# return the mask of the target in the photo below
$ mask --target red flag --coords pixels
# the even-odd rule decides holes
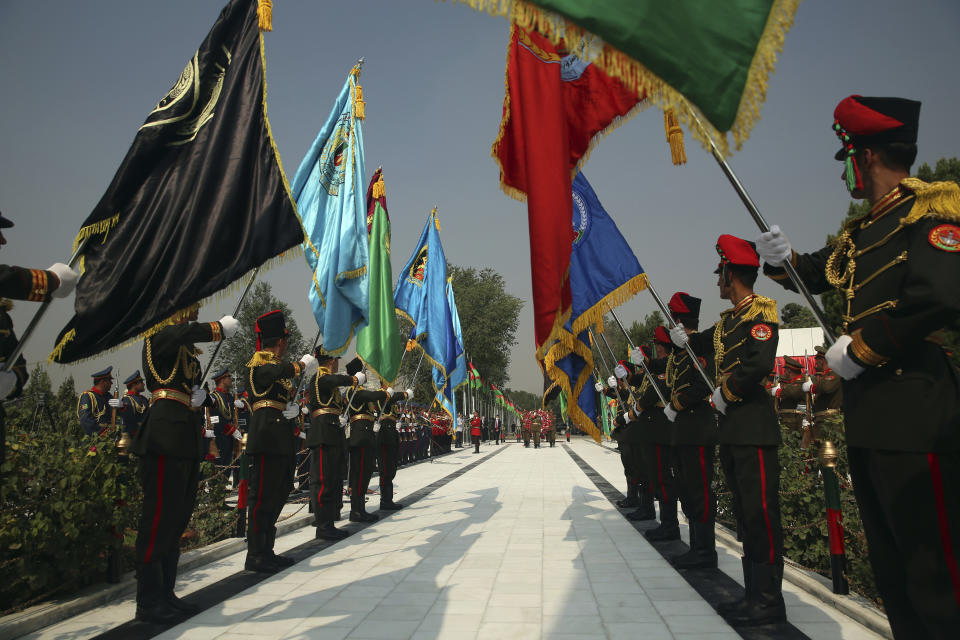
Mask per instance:
[[[532,272],[535,333],[538,356],[542,358],[550,340],[561,328],[570,305],[570,290],[567,276],[574,233],[572,227],[572,177],[585,160],[597,135],[634,111],[640,101],[635,93],[607,75],[601,69],[562,52],[546,38],[533,31],[526,31],[513,23],[511,27],[511,39],[506,72],[506,93],[500,131],[492,151],[501,169],[501,187],[508,195],[527,202]]]

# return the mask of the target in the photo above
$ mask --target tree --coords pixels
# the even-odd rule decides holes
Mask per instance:
[[[510,389],[505,389],[505,395],[511,399],[516,405],[518,409],[527,411],[537,409],[541,407],[542,399],[542,395],[538,395],[527,391]]]
[[[787,303],[781,310],[781,321],[780,328],[785,329],[815,327],[819,326],[815,316],[809,308],[803,305],[796,303]]]
[[[247,363],[255,351],[256,339],[254,328],[256,320],[259,316],[276,309],[282,310],[286,318],[286,325],[289,332],[288,358],[297,359],[311,347],[306,343],[287,305],[273,295],[271,286],[264,282],[258,282],[248,294],[237,316],[239,323],[239,330],[233,337],[224,341],[211,370],[211,375],[227,366],[232,373],[238,390],[245,388],[248,378]]]

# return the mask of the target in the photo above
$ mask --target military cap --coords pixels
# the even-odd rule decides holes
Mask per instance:
[[[315,347],[314,351],[314,355],[319,362],[325,362],[330,361],[335,359],[336,357],[328,353],[323,350],[323,345],[321,344]]]
[[[14,226],[14,223],[10,220],[6,218],[0,212],[0,229],[5,228],[9,228]]]
[[[286,327],[284,313],[280,310],[273,310],[258,317],[255,323],[255,330],[257,342],[256,347],[258,351],[261,349],[262,341],[279,338],[284,338],[288,336],[289,332]]]
[[[112,366],[109,366],[104,369],[100,371],[90,374],[95,382],[101,379],[110,378],[112,377]]]
[[[814,348],[816,353],[817,357],[825,357],[826,351],[826,349],[822,346],[819,345]]]
[[[834,131],[844,146],[835,154],[835,159],[842,161],[855,153],[856,149],[875,144],[884,144],[896,142],[907,143],[916,143],[921,102],[902,98],[890,97],[865,97],[858,95],[851,95],[840,102],[834,110]]]
[[[721,273],[724,266],[729,265],[745,267],[759,268],[759,257],[756,251],[754,243],[729,234],[724,234],[718,237],[716,249],[721,259],[720,263],[714,273]]]
[[[143,380],[140,371],[136,370],[134,373],[129,376],[124,380],[124,384],[129,387],[138,382]]]
[[[654,342],[670,346],[672,343],[669,333],[665,327],[660,325],[655,328],[654,333]]]
[[[225,377],[231,375],[230,369],[225,367],[214,375],[212,379],[215,381],[219,381],[220,379]]]
[[[798,372],[803,370],[803,365],[795,359],[791,357],[787,356],[784,359],[784,363],[785,367],[798,371]]]

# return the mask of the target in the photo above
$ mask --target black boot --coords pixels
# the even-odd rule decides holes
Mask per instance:
[[[282,568],[274,562],[266,546],[265,534],[261,534],[248,533],[248,550],[244,566],[245,570],[263,573],[276,573]]]
[[[693,545],[688,552],[677,557],[672,560],[674,566],[678,569],[690,569],[717,568],[718,560],[715,546],[714,527],[712,522],[691,522],[690,527],[692,533]]]
[[[161,565],[159,561],[140,564],[137,568],[137,602],[135,618],[139,621],[157,624],[168,624],[182,620],[181,614],[169,604],[163,596],[163,574]]]
[[[783,565],[781,560],[778,564],[750,562],[750,569],[752,580],[753,594],[746,599],[744,605],[723,615],[727,622],[733,626],[752,626],[781,623],[786,621],[785,606],[781,589],[782,585]]]
[[[752,577],[750,567],[750,561],[743,555],[741,559],[744,582],[744,587],[745,593],[744,597],[737,600],[719,603],[715,610],[721,615],[725,615],[737,611],[745,606],[752,593]]]
[[[393,491],[392,486],[389,488],[381,488],[380,506],[380,510],[389,511],[395,511],[403,508],[403,504],[393,502]]]
[[[639,492],[639,505],[637,510],[627,515],[627,519],[633,521],[656,520],[656,511],[654,506],[653,495],[648,491],[649,485],[645,485]]]
[[[620,508],[632,508],[640,506],[640,502],[638,494],[638,488],[631,478],[627,478],[628,488],[626,497],[615,502],[616,506]]]
[[[274,552],[276,530],[274,527],[273,530],[265,535],[266,540],[267,554],[275,564],[282,568],[293,566],[296,562],[294,559],[286,556],[278,555]]]
[[[164,556],[161,563],[163,574],[163,587],[164,599],[170,606],[178,611],[188,615],[195,615],[201,611],[201,607],[186,602],[175,595],[175,588],[179,557],[179,553],[172,553]]]
[[[378,516],[374,514],[369,513],[364,510],[361,511],[351,510],[349,518],[350,522],[368,522],[370,523],[378,521]]]
[[[332,522],[319,523],[316,530],[316,539],[335,541],[341,540],[349,536],[349,532],[336,528]]]
[[[676,500],[666,501],[658,500],[660,507],[659,511],[660,521],[660,525],[656,528],[644,532],[645,537],[650,541],[665,541],[680,540],[680,535],[677,516],[677,505]]]

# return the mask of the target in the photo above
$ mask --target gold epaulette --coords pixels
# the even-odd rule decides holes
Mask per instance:
[[[779,323],[776,300],[756,295],[745,314],[744,318],[750,320],[759,317],[765,322],[772,323]]]
[[[960,187],[953,181],[942,181],[927,183],[917,178],[910,177],[902,180],[900,184],[915,194],[915,201],[908,215],[902,220],[902,224],[908,225],[927,217],[940,220],[960,221]]]
[[[278,364],[281,362],[279,357],[274,353],[267,351],[257,351],[247,363],[246,365],[248,368],[252,368],[266,364]]]

